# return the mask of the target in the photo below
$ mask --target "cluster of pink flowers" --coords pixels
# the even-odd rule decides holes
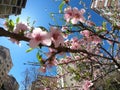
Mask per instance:
[[[83,30],[85,31],[80,32],[85,38],[87,41],[88,42],[93,42],[95,44],[101,43],[101,39],[96,35],[92,33],[92,32],[88,30]]]
[[[25,36],[29,38],[30,38],[29,44],[31,48],[35,48],[39,46],[39,44],[45,45],[49,46],[53,43],[56,48],[61,45],[63,45],[64,41],[64,38],[62,33],[60,29],[56,27],[52,27],[50,28],[50,32],[44,31],[43,30],[39,28],[33,28],[35,29],[31,30],[30,26],[25,23],[21,22],[19,23],[17,23],[13,31],[13,33],[20,34]],[[13,38],[10,38],[11,41],[15,43],[19,44],[19,41]],[[7,25],[5,26],[9,28],[10,27],[6,24],[4,25]]]
[[[31,44],[29,44],[31,48],[37,48],[35,47],[39,46],[39,44],[47,45],[50,46],[51,44],[50,34],[45,31],[43,31],[39,28],[35,28],[31,34],[31,38],[30,36],[31,39],[29,43]]]
[[[59,29],[60,28],[55,27],[51,27],[50,30],[50,32],[43,31],[39,28],[35,28],[31,34],[31,35],[30,39],[31,37],[30,43],[30,47],[34,48],[38,46],[40,44],[41,44],[49,46],[52,44],[53,41],[54,46],[57,47],[61,45],[63,45],[64,41],[64,39],[62,33]]]
[[[63,45],[64,43],[64,39],[62,33],[60,29],[56,27],[52,27],[51,26],[50,31],[51,38],[56,48],[57,47],[60,45]]]
[[[23,33],[24,35],[24,32],[27,32],[25,31],[30,30],[30,27],[25,23],[21,22],[17,24],[13,32],[19,34],[19,33]]]
[[[72,24],[77,24],[78,22],[79,21],[84,23],[85,21],[85,19],[83,15],[85,13],[85,9],[78,10],[78,8],[74,7],[75,8],[68,7],[64,9],[64,20],[65,18],[66,22],[70,22],[70,20]]]
[[[71,39],[71,44],[70,48],[73,49],[80,49],[81,48],[81,44],[79,39],[76,37],[75,37]]]
[[[93,84],[92,81],[86,80],[84,81],[83,90],[90,90],[90,88]]]
[[[26,24],[28,23],[19,22],[19,24],[18,22],[14,28],[13,33],[25,35],[23,36],[27,36],[27,31],[31,30],[30,29],[30,27]],[[8,39],[11,40],[13,43],[20,44],[19,41],[13,38]],[[9,28],[9,27],[6,23],[8,22],[5,22],[4,26],[5,24],[5,27]]]

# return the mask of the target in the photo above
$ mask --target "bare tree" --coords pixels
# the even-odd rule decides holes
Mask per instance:
[[[31,78],[29,69],[27,68],[23,73],[24,78],[23,81],[21,81],[23,89],[24,90],[29,90],[27,89],[28,87],[31,83]]]

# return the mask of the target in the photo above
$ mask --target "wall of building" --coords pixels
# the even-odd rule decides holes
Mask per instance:
[[[91,9],[92,9],[103,17],[108,21],[111,23],[113,22],[120,23],[120,21],[118,20],[120,17],[120,13],[119,15],[120,11],[120,0],[92,0],[91,5]]]
[[[17,15],[21,14],[21,12],[22,8],[26,8],[25,7],[27,0],[0,0],[0,18],[8,18],[9,16],[10,15],[14,15],[12,14]]]
[[[48,89],[47,90],[57,90],[57,78],[55,77],[44,76],[38,75],[37,80],[33,81],[31,86],[31,90],[45,90],[47,87]]]
[[[0,82],[0,88],[2,84],[6,78],[7,75],[9,71],[12,67],[13,66],[10,54],[9,49],[6,48],[2,46],[0,46],[0,80],[1,84]]]
[[[2,89],[3,90],[18,90],[19,89],[19,85],[15,78],[13,76],[7,75],[5,81],[4,81],[0,90]]]

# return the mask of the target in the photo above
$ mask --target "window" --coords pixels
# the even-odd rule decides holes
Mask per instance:
[[[3,0],[4,5],[5,4],[9,4],[10,2],[10,0]]]

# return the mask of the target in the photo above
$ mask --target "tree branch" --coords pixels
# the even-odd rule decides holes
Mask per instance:
[[[9,37],[13,38],[19,41],[27,41],[27,43],[30,39],[22,35],[10,32],[5,30],[4,28],[0,27],[0,36]]]

